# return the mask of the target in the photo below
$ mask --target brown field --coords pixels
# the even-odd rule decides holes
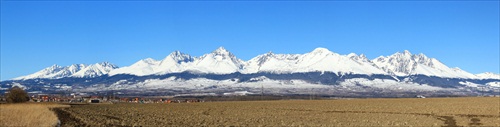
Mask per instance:
[[[416,99],[363,99],[341,100],[311,100],[269,101],[212,102],[198,103],[152,104],[108,104],[86,105],[78,105],[63,109],[58,111],[60,116],[64,116],[62,126],[69,126],[180,126],[295,126],[500,126],[500,98],[438,98]]]
[[[32,127],[33,126],[53,126],[57,125],[58,120],[56,114],[50,110],[51,108],[62,107],[70,107],[67,105],[63,105],[51,103],[22,103],[18,104],[0,104],[0,127],[11,126],[28,126]]]

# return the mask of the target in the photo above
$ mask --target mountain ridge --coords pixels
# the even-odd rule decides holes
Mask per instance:
[[[99,63],[90,65],[80,64],[75,64],[64,67],[54,65],[29,75],[14,78],[13,80],[19,80],[39,78],[45,78],[54,79],[66,77],[94,77],[104,75],[130,74],[139,76],[154,75],[160,75],[164,74],[186,72],[222,74],[228,74],[237,72],[249,74],[262,72],[277,73],[312,72],[318,71],[323,72],[348,73],[359,74],[378,74],[398,76],[421,75],[455,78],[484,79],[492,78],[495,79],[500,79],[500,75],[491,73],[472,74],[458,68],[451,68],[434,58],[430,58],[423,54],[413,54],[409,51],[397,52],[388,56],[381,56],[370,60],[363,54],[358,55],[354,53],[342,55],[321,47],[316,48],[310,52],[302,54],[275,54],[271,52],[259,55],[247,61],[240,60],[228,50],[223,47],[220,47],[210,53],[197,57],[177,51],[171,53],[161,60],[157,60],[150,58],[140,60],[130,66],[118,67],[108,62]]]
[[[102,63],[89,64],[91,65],[83,64],[74,64],[67,66],[60,66],[56,64],[53,65],[49,67],[28,75],[15,78],[12,80],[23,80],[28,79],[45,78],[54,79],[68,77],[95,77],[100,76],[106,74],[112,70],[117,68],[119,67],[115,65],[108,62],[100,62]]]

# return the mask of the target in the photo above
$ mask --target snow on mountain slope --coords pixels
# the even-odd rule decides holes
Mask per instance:
[[[237,72],[244,66],[244,62],[222,47],[221,47],[210,53],[202,56],[198,58],[176,51],[172,53],[159,62],[155,60],[150,58],[142,60],[130,66],[117,69],[109,73],[109,75],[124,74],[131,74],[140,76],[156,74],[163,74],[179,72],[188,71],[205,73],[209,73],[224,74]]]
[[[388,89],[401,90],[427,90],[439,90],[444,89],[439,87],[430,86],[426,84],[421,84],[409,82],[398,82],[394,80],[386,80],[376,79],[372,80],[361,78],[354,78],[352,79],[348,79],[343,82],[340,83],[341,86],[346,86],[344,87],[350,86],[354,86],[359,85],[371,87]]]
[[[431,76],[447,77],[460,78],[476,78],[476,76],[467,72],[461,70],[457,68],[450,68],[445,65],[436,59],[432,58],[429,58],[423,54],[414,55],[406,50],[402,53],[398,52],[392,55],[387,57],[381,56],[372,60],[378,67],[384,70],[389,73],[399,76],[403,76],[419,74]]]
[[[266,72],[282,73],[299,72],[328,71],[333,72],[353,73],[362,74],[387,74],[383,71],[375,66],[374,67],[372,62],[362,55],[363,56],[349,56],[341,55],[332,52],[325,48],[316,48],[311,52],[304,54],[296,54],[292,55],[288,54],[274,54],[270,52],[266,54],[260,55],[250,60],[247,65],[245,73]]]
[[[296,65],[295,65],[300,55],[301,54],[275,54],[271,52],[268,52],[268,53],[255,57],[250,60],[246,62],[246,65],[242,71],[242,73],[252,73],[263,72],[284,73],[288,73],[292,72],[296,69]]]
[[[101,62],[103,63],[98,63],[90,65],[70,76],[73,77],[93,77],[100,76],[106,74],[112,70],[119,68],[117,66],[112,64],[108,62]]]
[[[454,74],[465,76],[463,77],[471,79],[475,79],[479,78],[475,75],[465,71],[457,67],[453,67],[455,68],[450,68],[456,73]]]
[[[476,74],[476,76],[480,79],[500,79],[500,74],[495,74],[490,72],[486,72],[484,73]]]
[[[375,66],[374,67],[370,61],[363,61],[364,56],[358,56],[352,58],[359,58],[357,59],[353,59],[347,56],[334,53],[325,48],[317,48],[311,52],[303,55],[298,62],[300,66],[298,70],[301,72],[320,71],[343,72],[361,74],[386,74],[385,72]]]
[[[191,56],[187,54],[185,54],[179,51],[174,51],[162,60],[158,65],[157,70],[155,73],[156,74],[163,74],[177,72],[181,72],[187,70],[185,69],[191,65],[191,64],[196,58]]]
[[[206,54],[197,59],[194,60],[193,65],[188,68],[188,70],[206,73],[210,73],[223,74],[238,72],[243,66],[245,62],[244,61],[237,58],[231,53],[222,47],[219,47],[219,48],[212,52],[213,53]]]
[[[108,86],[104,85],[96,85],[102,87],[90,87],[83,91],[91,91],[93,92],[103,90],[139,89],[160,89],[179,90],[183,91],[187,90],[202,91],[216,91],[220,92],[222,90],[238,90],[234,88],[243,88],[247,90],[261,91],[263,90],[267,93],[273,93],[274,90],[282,91],[285,93],[310,93],[312,89],[322,89],[314,92],[324,91],[322,92],[329,94],[328,90],[344,90],[362,92],[365,90],[369,90],[365,86],[372,88],[380,88],[400,91],[411,90],[428,91],[443,90],[447,89],[423,84],[408,82],[399,82],[392,80],[386,80],[376,79],[372,80],[361,78],[348,79],[342,82],[338,85],[326,85],[310,83],[302,80],[273,80],[263,76],[261,77],[253,78],[251,82],[240,82],[236,80],[227,79],[225,80],[216,80],[204,78],[196,78],[187,80],[179,79],[172,77],[164,79],[150,79],[140,82],[128,82],[125,80],[119,81]]]
[[[94,77],[106,74],[110,71],[119,67],[107,62],[102,62],[104,63],[99,63],[91,65],[79,64],[74,64],[69,66],[63,67],[58,65],[54,65],[32,74],[26,76],[22,76],[17,78],[14,78],[14,80],[23,80],[28,79],[43,78],[54,79],[66,77]]]
[[[488,86],[495,87],[500,87],[500,82],[490,82],[485,84]]]
[[[156,74],[164,74],[168,73],[181,72],[187,70],[186,68],[188,68],[196,58],[178,51],[174,51],[163,59],[164,60],[158,61],[151,58],[144,59],[137,62],[130,66],[120,68],[110,72],[109,75],[124,74],[130,74],[140,76]]]
[[[108,75],[125,74],[130,74],[134,75],[141,76],[147,75],[154,74],[156,69],[160,62],[151,58],[146,58],[135,63],[130,66],[120,68],[113,70],[108,73]]]
[[[34,79],[36,78],[48,78],[53,79],[57,78],[68,77],[86,67],[86,65],[82,64],[74,64],[69,66],[63,67],[58,65],[54,65],[32,74],[15,78],[13,79],[16,80]]]
[[[111,89],[115,90],[124,89],[136,88],[147,89],[154,89],[163,88],[178,90],[200,90],[218,88],[246,88],[261,89],[263,86],[265,89],[276,88],[309,88],[307,89],[314,88],[331,88],[332,86],[323,85],[319,84],[313,84],[300,80],[283,81],[281,80],[273,80],[265,78],[257,82],[241,82],[230,80],[214,80],[203,78],[199,78],[187,80],[173,80],[171,77],[166,79],[150,79],[143,82],[134,83],[130,84],[125,82],[118,82],[113,84],[108,87],[96,88],[91,88],[86,90],[90,91],[94,91],[107,89]]]

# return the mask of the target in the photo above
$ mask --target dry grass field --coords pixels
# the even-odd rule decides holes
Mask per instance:
[[[51,108],[62,107],[69,107],[68,105],[64,105],[49,103],[21,103],[19,104],[0,104],[0,127],[11,126],[20,126],[37,127],[41,126],[46,127],[53,126],[57,125],[58,119],[55,113],[49,109]]]
[[[82,105],[72,106],[72,108],[63,108],[58,111],[58,115],[63,118],[63,126],[211,126],[215,125],[220,126],[500,126],[500,98],[485,98],[437,98],[415,99],[363,99],[341,100],[311,100],[269,101],[212,102],[198,103],[152,104],[112,104]]]

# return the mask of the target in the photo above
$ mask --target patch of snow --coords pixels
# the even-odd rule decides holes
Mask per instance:
[[[496,87],[500,87],[500,82],[490,82],[486,83],[487,86]]]
[[[460,82],[458,83],[469,87],[477,87],[481,85],[479,84],[478,84],[470,82]]]
[[[254,93],[246,91],[234,91],[236,92],[224,93],[222,94],[225,96],[236,96],[234,95],[239,96],[243,96],[251,94],[255,94]]]
[[[409,90],[430,90],[428,91],[437,90],[442,90],[443,88],[438,87],[430,86],[426,84],[409,83],[403,82],[398,82],[394,80],[380,79],[371,80],[362,78],[356,78],[352,79],[348,79],[340,84],[344,86],[355,86],[357,85],[366,86],[378,88],[391,89],[395,89],[402,90],[400,89]]]
[[[27,87],[19,83],[15,82],[13,82],[12,85],[12,87],[18,87],[24,90],[24,89],[28,88]]]

